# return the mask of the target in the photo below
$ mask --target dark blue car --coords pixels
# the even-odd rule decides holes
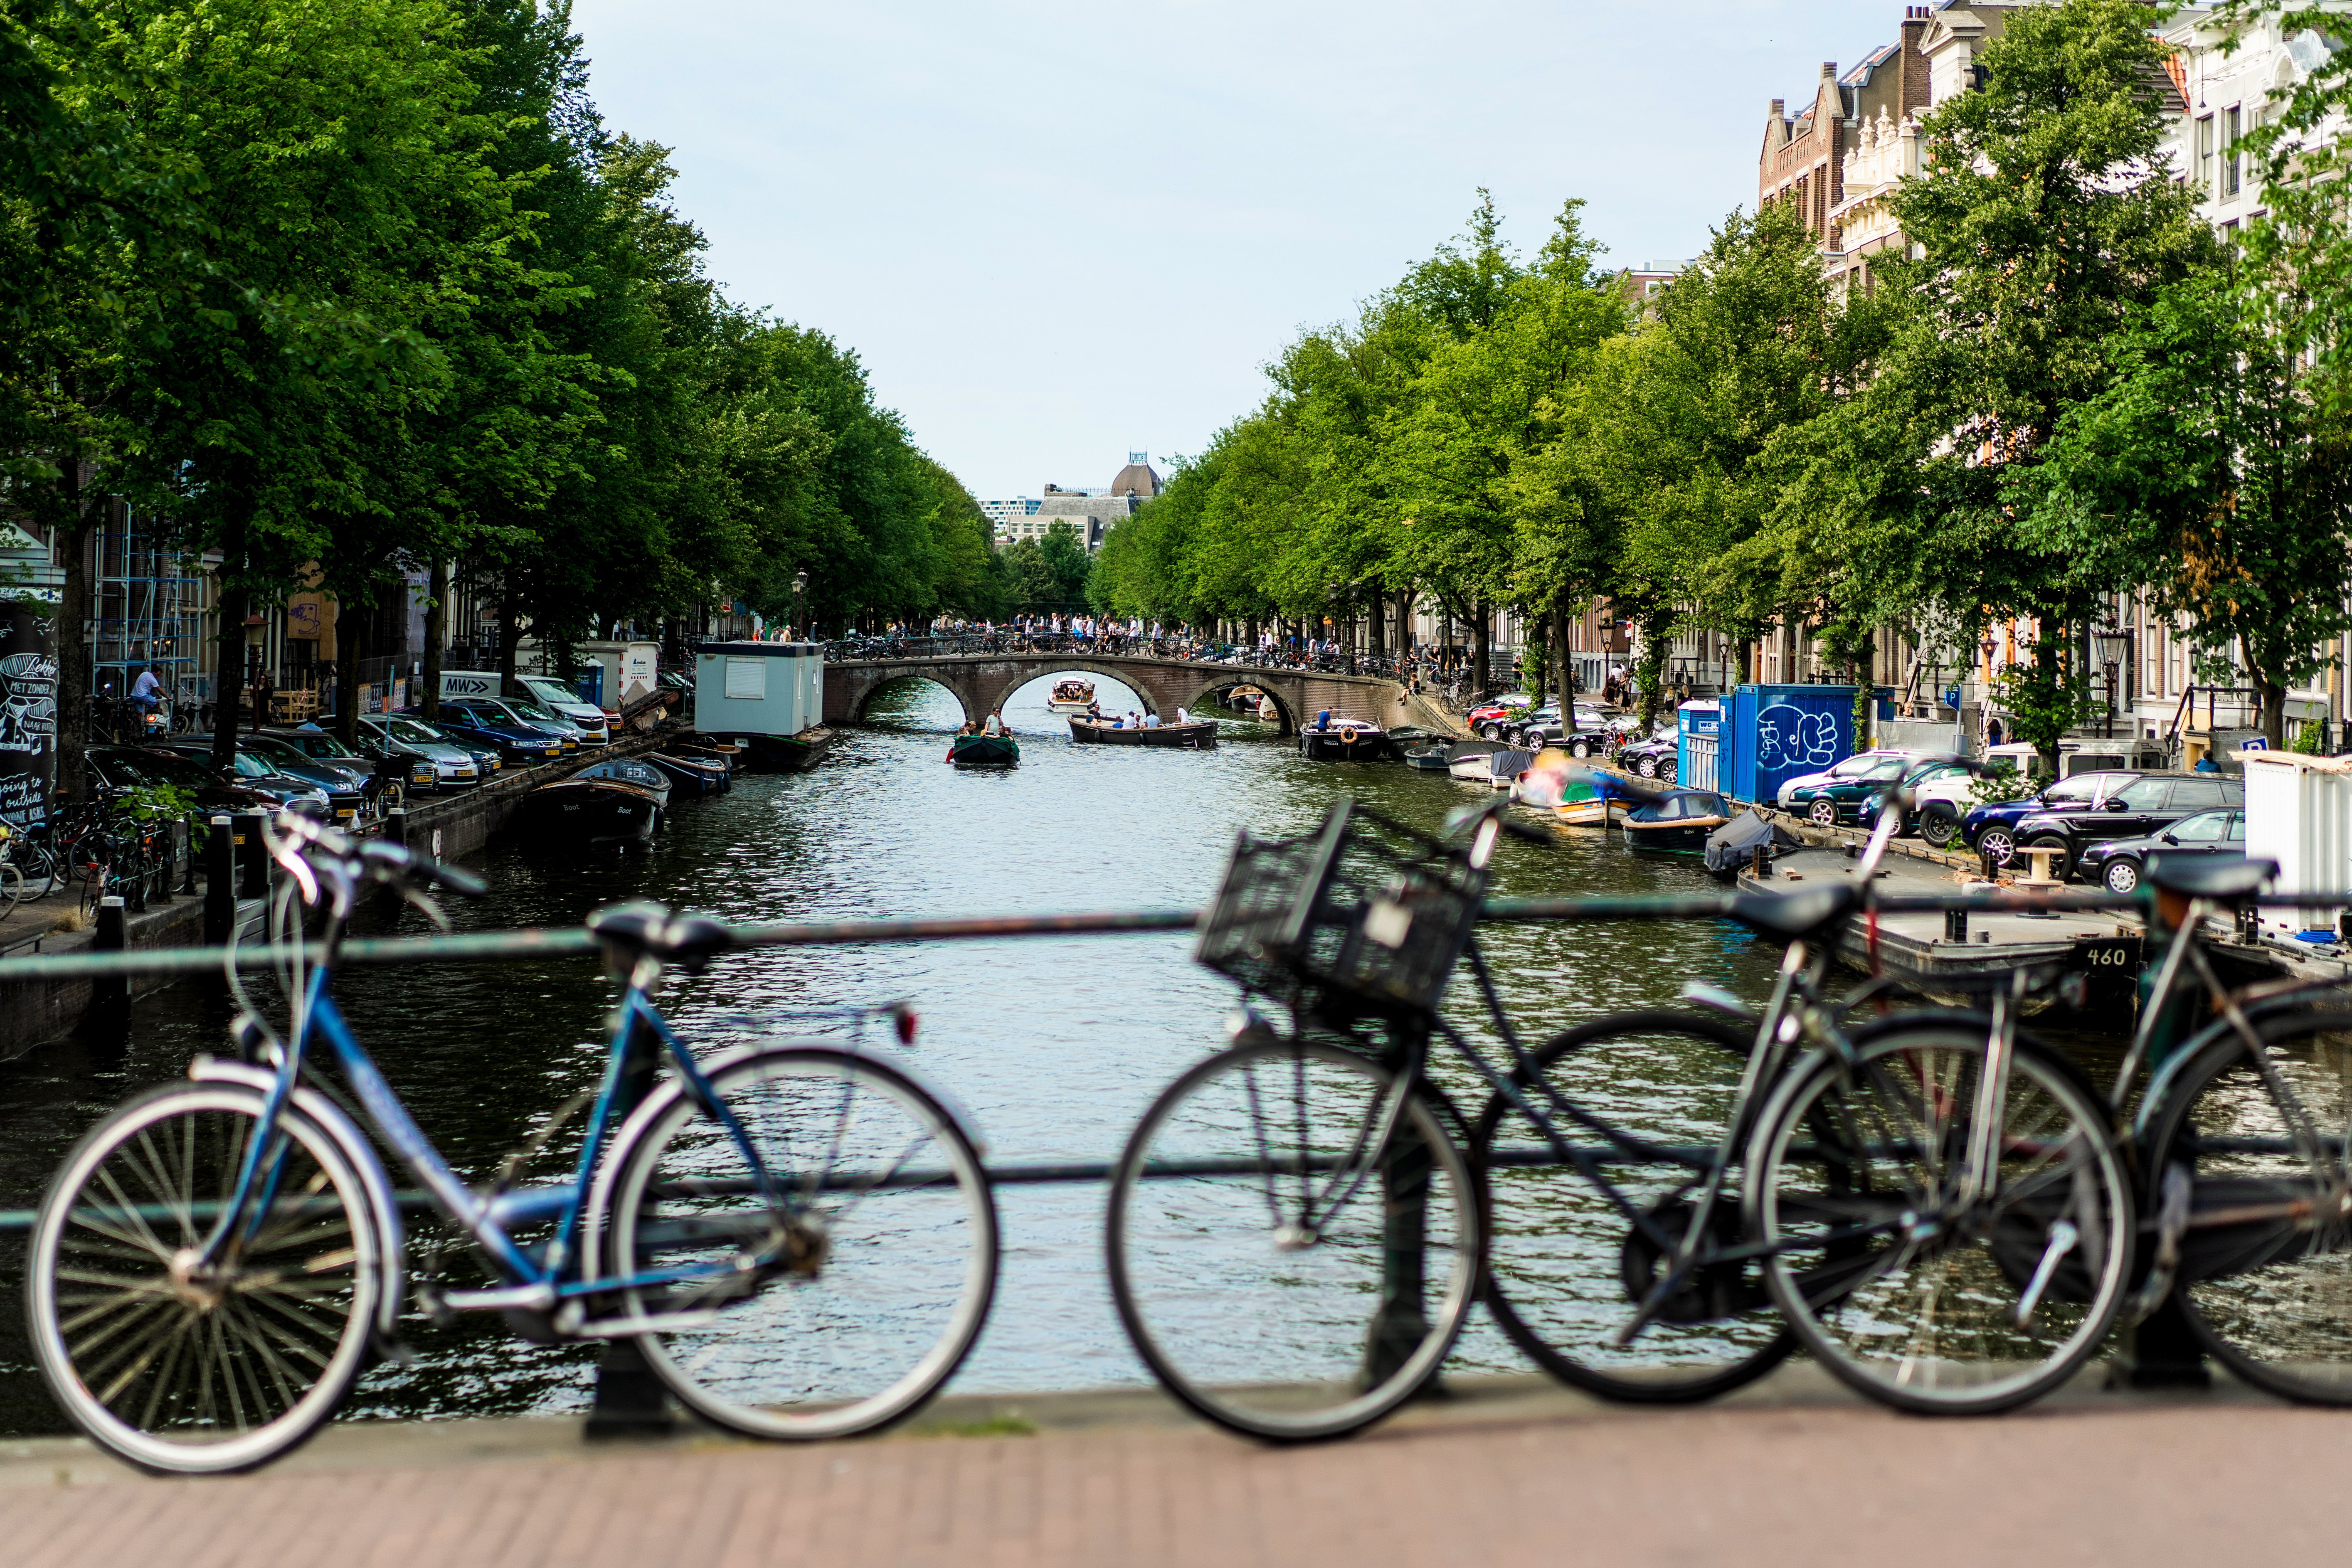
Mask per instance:
[[[498,719],[446,702],[436,722],[440,729],[464,740],[495,745],[502,762],[509,766],[533,765],[560,758],[564,752],[560,736],[525,724]],[[421,717],[421,709],[409,709],[407,713]]]
[[[2116,793],[2142,775],[2136,771],[2091,772],[2053,782],[2028,797],[1974,807],[1962,821],[1962,831],[1970,848],[2002,867],[2009,864],[2019,842],[2018,826],[2026,817],[2039,812],[2069,807],[2094,807],[2107,795]]]

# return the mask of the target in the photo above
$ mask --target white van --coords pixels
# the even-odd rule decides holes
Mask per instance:
[[[445,698],[487,698],[522,700],[546,710],[573,726],[579,731],[575,739],[582,746],[601,746],[608,743],[610,737],[604,712],[594,704],[582,701],[576,693],[550,677],[517,675],[512,691],[505,690],[496,671],[443,670],[441,677],[441,695]]]

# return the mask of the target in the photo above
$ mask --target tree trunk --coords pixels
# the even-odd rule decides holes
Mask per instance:
[[[1542,645],[1538,623],[1528,623],[1530,646],[1523,647],[1521,662],[1528,675],[1533,704],[1539,707],[1546,700],[1549,668],[1549,649]]]
[[[62,596],[53,637],[58,660],[56,760],[58,791],[69,796],[80,796],[85,787],[85,750],[90,742],[90,712],[93,684],[90,647],[87,637],[91,607],[91,577],[89,560],[91,523],[80,462],[65,460],[51,531],[63,571]]]
[[[419,694],[419,705],[426,721],[436,721],[439,715],[439,685],[444,664],[446,607],[449,588],[449,572],[446,563],[436,560],[428,575],[429,601],[425,610],[422,678],[423,691]]]
[[[510,599],[502,595],[499,605],[498,626],[499,636],[498,671],[500,679],[499,691],[502,696],[513,687],[518,651],[520,619]]]
[[[1555,688],[1559,696],[1565,718],[1568,714],[1573,693],[1567,631],[1570,620],[1565,595],[1553,601],[1549,616],[1550,630],[1550,654]]]
[[[367,637],[367,629],[373,618],[373,606],[349,603],[339,599],[337,619],[336,710],[333,733],[345,744],[357,749],[360,675]]]
[[[219,569],[219,616],[215,700],[215,714],[212,756],[214,769],[226,776],[233,770],[236,742],[246,683],[246,621],[249,598],[244,581],[246,568],[244,527],[241,522],[232,529],[223,549]]]
[[[2268,745],[2273,752],[2285,749],[2284,702],[2285,689],[2284,682],[2273,680],[2265,672],[2256,669],[2250,672],[2260,707],[2262,729]]]
[[[1482,599],[1473,603],[1473,687],[1478,693],[1486,693],[1491,689],[1491,609]]]

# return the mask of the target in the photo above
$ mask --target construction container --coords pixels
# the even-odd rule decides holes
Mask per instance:
[[[823,660],[821,645],[759,642],[713,642],[696,646],[696,723],[700,730],[721,736],[750,735],[793,736],[823,723]]]
[[[2250,858],[2274,859],[2281,868],[2272,891],[2337,896],[2306,907],[2261,909],[2262,927],[2276,934],[2338,927],[2342,895],[2352,887],[2352,759],[2327,758],[2265,749],[2240,749],[2233,759],[2242,765],[2246,852]]]
[[[1741,802],[1773,804],[1780,783],[1799,775],[1824,770],[1854,752],[1853,710],[1857,689],[1851,685],[1749,685],[1736,686],[1719,743],[1722,792]],[[1886,717],[1887,693],[1879,694],[1880,718]]]

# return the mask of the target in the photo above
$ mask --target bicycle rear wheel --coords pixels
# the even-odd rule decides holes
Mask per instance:
[[[719,1066],[709,1079],[721,1117],[687,1092],[669,1100],[620,1152],[608,1210],[610,1272],[672,1270],[688,1278],[622,1292],[626,1316],[667,1321],[637,1339],[649,1364],[682,1402],[710,1420],[753,1436],[783,1439],[831,1438],[877,1429],[914,1411],[955,1373],[985,1322],[998,1270],[997,1223],[992,1193],[977,1151],[953,1116],[917,1082],[885,1063],[820,1047],[774,1046]]]
[[[2342,1195],[2349,1173],[2342,1140],[2352,1124],[2352,1014],[2337,1012],[2264,1020],[2256,1026],[2295,1104],[2284,1106],[2239,1039],[2228,1037],[2200,1053],[2166,1093],[2149,1144],[2150,1206],[2159,1205],[2164,1172],[2179,1164],[2192,1175],[2191,1228],[2182,1236],[2177,1300],[2205,1348],[2240,1378],[2292,1401],[2352,1406],[2352,1222]],[[2291,1130],[2297,1114],[2324,1139],[2322,1170],[2315,1171]],[[2230,1210],[2243,1217],[2213,1224]]]
[[[1131,1135],[1113,1176],[1107,1240],[1113,1298],[1135,1349],[1171,1394],[1204,1417],[1243,1435],[1281,1442],[1328,1438],[1357,1430],[1393,1410],[1435,1374],[1472,1303],[1478,1276],[1480,1224],[1472,1173],[1431,1100],[1418,1095],[1395,1107],[1396,1076],[1365,1056],[1335,1047],[1271,1039],[1231,1047],[1193,1067],[1160,1095]]]
[[[381,1281],[379,1248],[359,1179],[331,1138],[294,1110],[281,1111],[269,1209],[254,1226],[240,1226],[208,1267],[198,1257],[260,1128],[265,1096],[242,1085],[164,1085],[128,1102],[87,1133],[65,1161],[37,1212],[27,1272],[27,1319],[37,1363],[58,1405],[91,1440],[135,1466],[156,1473],[210,1474],[253,1468],[297,1447],[330,1419],[363,1368]]]
[[[1560,1161],[1538,1125],[1498,1093],[1487,1102],[1473,1132],[1474,1161],[1486,1174],[1488,1211],[1486,1302],[1507,1335],[1550,1374],[1607,1398],[1652,1404],[1711,1399],[1763,1375],[1795,1346],[1767,1290],[1760,1258],[1703,1265],[1629,1344],[1617,1341],[1657,1281],[1661,1261],[1696,1215],[1693,1198],[1737,1110],[1739,1078],[1752,1040],[1748,1032],[1702,1017],[1654,1011],[1604,1018],[1557,1037],[1531,1055],[1554,1092],[1659,1152],[1632,1153],[1558,1114],[1540,1092],[1528,1097],[1569,1144],[1590,1154],[1588,1166]],[[1743,1237],[1739,1171],[1729,1171],[1713,1213],[1711,1247],[1735,1246]]]
[[[13,860],[0,860],[0,917],[11,912],[26,895],[26,884],[23,872]]]
[[[2121,1303],[2129,1274],[2135,1205],[2102,1101],[2065,1059],[2029,1039],[2019,1038],[1986,1146],[1993,1152],[1988,1192],[1970,1191],[1969,1153],[1989,1045],[1981,1032],[1932,1024],[1889,1033],[1859,1047],[1854,1066],[1824,1051],[1792,1073],[1761,1119],[1748,1155],[1750,1228],[1771,1248],[1765,1275],[1777,1302],[1804,1344],[1849,1386],[1895,1407],[1921,1414],[1990,1413],[2028,1402],[2064,1381],[2095,1353]]]

